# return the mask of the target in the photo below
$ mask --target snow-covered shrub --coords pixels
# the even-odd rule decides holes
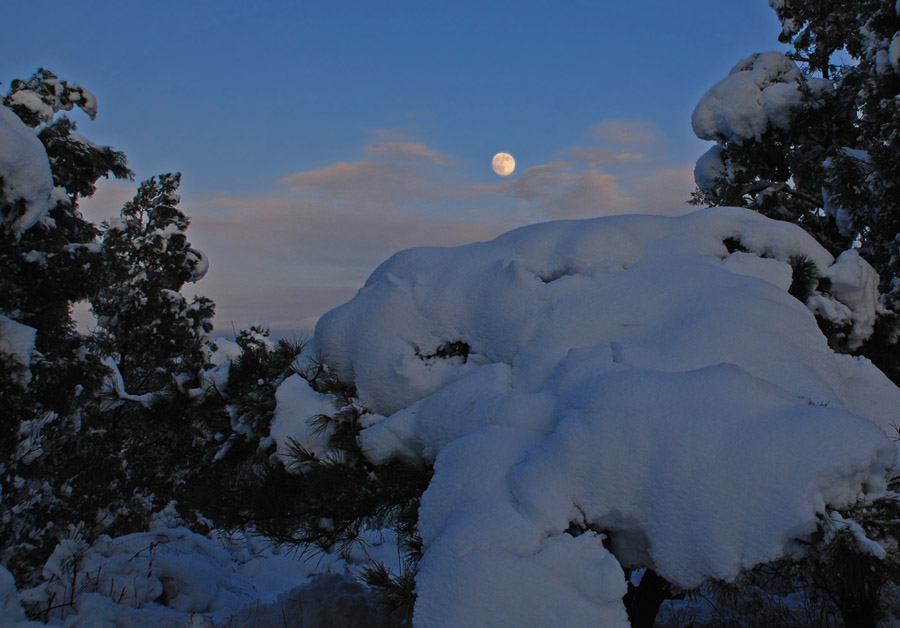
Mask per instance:
[[[826,513],[885,497],[886,475],[897,453],[890,439],[900,391],[867,360],[833,353],[808,306],[790,294],[796,270],[810,291],[810,276],[837,276],[848,260],[836,260],[798,227],[737,208],[717,208],[681,217],[625,216],[583,221],[562,221],[518,229],[489,242],[458,247],[403,250],[379,267],[353,300],[321,317],[313,343],[328,375],[353,397],[334,405],[350,411],[312,422],[326,430],[345,430],[357,443],[323,448],[297,476],[324,467],[343,467],[349,451],[352,469],[367,468],[371,475],[398,463],[429,478],[413,526],[422,548],[415,578],[415,626],[626,626],[626,573],[648,568],[682,591],[714,579],[728,581],[759,564],[803,555]],[[296,429],[279,431],[280,447],[295,438],[295,460],[317,446],[300,421],[322,407],[313,393],[280,395],[277,414],[294,413]],[[860,321],[876,306],[873,290],[831,287],[830,296]],[[335,525],[330,517],[314,518],[327,504],[309,502],[309,539],[328,536]],[[360,502],[379,496],[361,473],[357,492]],[[296,516],[289,503],[281,513]],[[861,338],[872,331],[859,324]]]
[[[194,403],[186,412],[193,417],[205,443],[206,457],[194,474],[193,480],[173,495],[178,501],[179,512],[193,521],[197,512],[203,515],[195,520],[200,524],[205,517],[213,525],[230,529],[247,525],[255,525],[249,505],[258,499],[257,486],[261,478],[269,477],[277,467],[275,447],[269,435],[275,412],[277,388],[287,379],[295,375],[294,362],[303,349],[303,342],[270,339],[268,328],[264,323],[255,322],[247,329],[241,330],[234,341],[217,338],[212,340],[215,350],[208,356],[209,366],[200,376],[201,387],[187,391]],[[223,485],[222,476],[228,477],[229,481]]]

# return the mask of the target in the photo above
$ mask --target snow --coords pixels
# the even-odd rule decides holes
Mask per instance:
[[[354,299],[324,315],[300,360],[324,358],[341,380],[356,387],[363,408],[361,446],[373,463],[399,458],[435,469],[418,511],[423,554],[419,564],[414,622],[417,628],[585,626],[627,627],[624,596],[627,570],[650,568],[680,587],[694,587],[709,578],[729,580],[748,567],[798,551],[825,511],[883,491],[886,472],[897,454],[890,439],[900,391],[865,358],[835,354],[818,328],[812,312],[850,324],[853,343],[868,338],[877,309],[877,275],[853,250],[835,259],[799,227],[738,208],[713,208],[678,217],[629,215],[577,221],[558,221],[517,229],[494,240],[453,248],[426,247],[399,252],[377,268]],[[400,552],[392,532],[368,530],[361,544],[342,555],[296,555],[248,534],[192,534],[163,511],[151,531],[86,543],[75,533],[62,540],[44,567],[41,583],[17,595],[9,573],[0,568],[0,624],[25,628],[22,606],[53,609],[48,619],[69,626],[280,626],[285,625],[388,626],[390,618],[357,576],[372,557],[398,572]],[[328,455],[326,437],[310,427],[309,418],[335,412],[331,401],[296,374],[280,384],[270,435],[282,456],[293,439],[320,458]],[[804,304],[788,294],[793,256],[804,254],[831,283],[830,295],[815,294]],[[239,344],[218,338],[208,348],[208,385],[226,382],[229,363],[241,353]],[[848,531],[861,550],[880,558],[885,550],[855,522],[828,510],[833,531]],[[0,339],[21,362],[31,351],[28,328],[0,317]],[[111,360],[107,389],[113,400],[146,401],[126,392]],[[241,340],[272,348],[263,323],[254,323]],[[18,435],[39,448],[40,424]],[[740,249],[730,253],[725,241],[739,241]]]
[[[45,102],[37,92],[28,89],[16,91],[9,96],[9,100],[12,104],[22,106],[35,114],[42,122],[49,123],[51,122],[55,113],[54,108],[49,104]],[[54,82],[58,88],[58,82]]]
[[[276,408],[269,433],[276,443],[278,452],[286,463],[290,460],[285,457],[290,448],[292,438],[307,451],[319,457],[326,455],[328,434],[317,432],[308,423],[308,419],[320,414],[331,415],[336,411],[330,398],[312,390],[304,379],[295,374],[285,380],[276,392]]]
[[[856,522],[851,519],[846,519],[840,513],[834,512],[828,513],[829,524],[833,527],[829,531],[832,535],[835,531],[844,530],[848,531],[860,550],[864,553],[869,554],[880,560],[886,559],[887,553],[885,549],[882,545],[868,537],[862,527]]]
[[[194,249],[190,249],[187,253],[188,262],[192,265],[191,275],[189,281],[190,282],[195,283],[202,279],[207,273],[209,269],[209,261],[207,256],[201,251]]]
[[[0,105],[0,179],[2,183],[0,190],[0,204],[12,204],[21,199],[26,210],[19,216],[15,216],[5,227],[19,234],[39,222],[50,206],[51,194],[54,188],[48,159],[43,146],[32,130],[27,127],[10,109]],[[5,218],[0,214],[0,225]]]
[[[846,237],[851,238],[854,236],[852,215],[843,207],[837,203],[831,195],[827,188],[823,186],[821,191],[823,200],[823,211],[828,215],[833,217],[839,232]],[[829,157],[822,165],[826,168],[830,166],[831,161]]]
[[[47,624],[40,622],[27,621],[25,617],[25,612],[18,600],[14,579],[11,573],[4,567],[0,565],[0,628],[47,628]]]
[[[871,266],[860,257],[857,249],[851,249],[841,254],[833,265],[827,269],[825,275],[831,282],[831,292],[838,300],[849,308],[852,325],[849,341],[850,349],[857,349],[872,334],[877,314],[878,287],[879,279],[877,274]]]
[[[717,178],[723,177],[726,173],[726,168],[722,159],[722,147],[716,144],[709,149],[697,160],[694,171],[694,180],[698,187],[702,190],[710,189],[714,187]]]
[[[212,347],[208,347],[210,350],[206,360],[214,366],[221,366],[242,356],[242,350],[237,343],[226,338],[218,337],[211,338]]]
[[[723,266],[732,272],[743,275],[760,279],[771,283],[786,292],[791,287],[793,271],[790,264],[780,260],[760,257],[756,254],[737,251],[723,260]]]
[[[18,378],[18,382],[22,385],[26,385],[31,379],[30,367],[31,357],[35,341],[36,329],[17,322],[0,313],[0,354],[7,354],[26,369]]]
[[[814,531],[818,513],[853,502],[861,492],[879,493],[896,454],[889,437],[900,391],[866,359],[832,353],[809,308],[789,295],[791,255],[805,255],[833,282],[833,301],[853,322],[856,340],[867,337],[876,302],[871,267],[851,252],[836,261],[799,227],[738,208],[714,208],[679,217],[621,216],[581,221],[558,221],[514,230],[494,240],[455,248],[419,248],[400,252],[381,265],[352,300],[321,317],[316,329],[315,346],[343,382],[354,385],[367,410],[360,444],[373,463],[398,458],[435,467],[419,513],[424,553],[417,578],[416,626],[624,626],[624,568],[648,566],[679,586],[690,587],[710,577],[728,580],[744,569],[798,550],[797,540]],[[300,408],[317,411],[316,401],[296,379],[279,392],[279,410],[290,411],[297,438],[304,437]],[[738,240],[744,250],[729,254],[726,239]]]
[[[700,139],[720,141],[730,140],[740,145],[747,139],[760,139],[771,127],[789,129],[792,111],[804,100],[799,83],[804,80],[814,93],[830,89],[830,83],[822,79],[803,77],[800,70],[792,60],[778,52],[756,53],[735,65],[727,77],[715,85],[701,98],[692,115],[693,130]]]
[[[888,51],[888,57],[890,65],[897,71],[900,71],[900,32],[897,32],[892,39]]]
[[[97,101],[93,94],[79,85],[75,84],[67,84],[58,80],[55,76],[45,76],[40,80],[44,87],[53,89],[52,95],[48,93],[41,94],[29,88],[21,89],[10,94],[8,98],[11,103],[26,108],[39,118],[42,123],[47,124],[52,123],[55,113],[60,110],[71,111],[76,105],[84,111],[91,119],[95,119],[97,114]]]
[[[103,393],[109,400],[110,408],[123,401],[131,401],[139,403],[145,407],[150,407],[157,397],[157,393],[150,392],[139,395],[130,394],[126,391],[123,378],[116,362],[112,357],[107,356],[101,360],[103,364],[107,369],[107,373],[103,385]]]
[[[44,623],[14,623],[24,619],[21,603],[37,609],[53,608],[46,614],[50,620],[72,628],[103,626],[255,626],[259,628],[281,628],[287,620],[296,619],[297,623],[288,625],[387,626],[388,613],[377,607],[371,593],[358,582],[359,570],[370,556],[396,569],[397,542],[393,534],[368,530],[363,537],[369,550],[352,555],[299,555],[245,534],[205,537],[180,527],[160,526],[153,530],[114,538],[103,536],[90,547],[76,535],[62,540],[44,566],[41,584],[20,592],[17,598],[12,576],[0,567],[0,627],[33,628]]]

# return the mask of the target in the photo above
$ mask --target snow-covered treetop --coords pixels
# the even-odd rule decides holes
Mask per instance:
[[[809,260],[820,274],[835,277],[830,303],[863,320],[876,307],[871,268],[857,256],[836,261],[799,227],[738,208],[715,208],[680,217],[624,216],[541,224],[514,230],[492,241],[453,248],[419,248],[400,252],[379,267],[354,299],[321,317],[313,344],[371,412],[362,416],[361,448],[377,464],[398,458],[435,468],[418,513],[424,554],[418,566],[415,624],[423,627],[588,625],[625,626],[623,567],[648,566],[678,586],[693,587],[707,577],[730,579],[741,570],[796,549],[792,540],[811,533],[826,505],[845,506],[862,491],[879,491],[896,452],[887,434],[900,406],[900,391],[867,360],[833,353],[807,305],[790,294],[797,258]],[[294,390],[279,395],[278,416],[315,414],[324,404]],[[286,420],[279,420],[277,439],[308,436],[288,433]]]

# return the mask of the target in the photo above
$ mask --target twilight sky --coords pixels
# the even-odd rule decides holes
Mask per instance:
[[[257,318],[269,322],[275,335],[308,334],[319,314],[351,298],[374,267],[398,249],[421,245],[454,245],[492,238],[513,227],[549,219],[578,218],[629,212],[683,213],[691,190],[693,162],[708,146],[692,136],[689,117],[697,100],[739,60],[758,51],[786,49],[776,41],[780,27],[766,0],[523,1],[306,1],[158,0],[154,2],[31,0],[4,5],[0,34],[0,90],[42,66],[96,94],[100,113],[94,122],[79,112],[70,114],[85,137],[125,152],[137,181],[105,184],[81,209],[95,222],[116,215],[140,181],[160,172],[182,171],[182,210],[193,218],[188,239],[210,257],[210,274],[189,290],[210,296],[217,304],[216,330],[227,334]],[[514,155],[518,167],[504,179],[491,172],[491,156],[501,151]]]

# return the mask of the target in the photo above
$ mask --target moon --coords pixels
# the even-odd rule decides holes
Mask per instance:
[[[492,167],[495,173],[501,176],[508,176],[515,170],[515,160],[510,154],[501,152],[495,155],[492,160]]]

